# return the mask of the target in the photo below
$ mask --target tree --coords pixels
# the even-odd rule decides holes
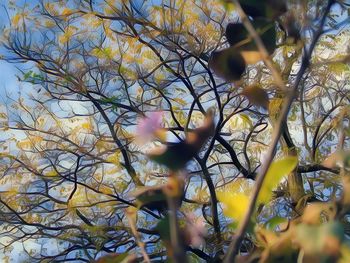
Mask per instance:
[[[3,59],[19,64],[28,63],[32,69],[20,72],[20,81],[31,84],[31,89],[23,92],[19,100],[4,105],[1,115],[4,134],[8,137],[1,152],[2,191],[0,195],[3,249],[9,251],[12,244],[22,244],[29,261],[93,261],[107,254],[102,260],[164,261],[170,257],[176,262],[188,260],[213,262],[252,261],[272,262],[320,260],[320,256],[328,262],[347,261],[350,253],[346,238],[348,231],[348,133],[349,95],[346,79],[349,75],[347,42],[348,38],[348,20],[342,14],[350,9],[345,1],[166,1],[108,1],[32,1],[22,4],[8,2],[10,22],[2,33]]]

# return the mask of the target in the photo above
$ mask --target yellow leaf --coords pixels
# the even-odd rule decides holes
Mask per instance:
[[[72,14],[73,12],[74,11],[68,8],[64,8],[64,9],[61,14],[63,16],[68,16]]]
[[[82,126],[83,129],[90,130],[92,129],[91,123],[87,122],[85,123],[83,123]]]
[[[17,143],[17,147],[22,150],[29,149],[33,146],[32,142],[28,139],[25,139],[27,140],[19,141]]]
[[[98,58],[103,59],[112,59],[116,56],[117,52],[117,51],[112,49],[111,47],[106,47],[102,48],[100,47],[98,48],[94,48],[91,53]]]
[[[110,169],[106,169],[105,172],[107,175],[117,175],[117,174],[121,169],[121,167],[117,165],[119,165],[119,163],[117,164],[118,163],[113,163],[117,166],[114,166],[114,167]]]
[[[56,24],[54,21],[50,20],[46,20],[44,24],[45,27],[47,28],[51,28],[57,25]]]
[[[266,203],[271,200],[272,194],[272,190],[274,190],[278,185],[283,178],[285,176],[292,172],[295,168],[298,162],[298,158],[295,156],[290,156],[274,161],[269,168],[260,191],[259,193],[258,200],[259,203]]]
[[[43,138],[39,136],[31,136],[30,139],[33,144],[40,144],[43,140]]]
[[[343,263],[350,262],[350,249],[348,245],[344,244],[342,246],[341,244],[340,253],[341,255],[339,259],[338,263]]]
[[[186,106],[187,104],[187,103],[184,99],[180,98],[174,98],[174,101],[178,103],[182,106]]]
[[[236,114],[229,119],[228,124],[228,130],[232,132],[236,130],[240,130],[250,128],[254,125],[253,124],[249,116],[245,114],[241,113],[242,114]]]
[[[13,26],[16,27],[18,26],[20,19],[21,21],[22,15],[20,14],[15,14],[17,15],[13,16],[12,21]]]
[[[249,204],[249,199],[247,195],[243,193],[224,191],[225,192],[218,192],[217,197],[218,195],[218,199],[224,206],[224,210],[223,208],[224,215],[236,221],[240,222],[243,218],[246,212],[246,210]]]
[[[253,124],[251,120],[248,115],[244,114],[241,114],[239,115],[244,124],[246,124],[246,127],[248,124],[248,127],[252,127],[253,125]]]
[[[114,164],[118,165],[120,164],[119,160],[120,156],[119,152],[116,152],[116,153],[109,155],[106,160],[107,161]]]
[[[107,195],[112,195],[113,193],[113,191],[110,187],[101,185],[99,188],[99,191]]]
[[[45,176],[50,177],[54,177],[58,176],[58,173],[54,170],[50,171],[45,174]]]
[[[273,121],[277,120],[279,116],[281,109],[281,108],[283,104],[283,99],[281,98],[273,98],[275,99],[271,99],[269,105],[269,114],[272,120]]]
[[[57,11],[58,9],[56,4],[54,3],[50,3],[48,2],[44,4],[44,6],[46,10],[49,14],[54,16],[58,15],[58,11]]]
[[[64,33],[60,36],[59,37],[59,42],[62,44],[64,44],[68,42],[77,30],[77,28],[73,26],[68,26],[67,28],[66,26]]]
[[[91,193],[87,193],[85,188],[83,187],[78,186],[77,190],[69,201],[67,207],[70,210],[78,206],[82,206],[92,204],[89,202],[93,201],[94,197]]]

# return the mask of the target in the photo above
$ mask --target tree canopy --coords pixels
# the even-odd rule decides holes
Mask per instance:
[[[246,0],[242,1],[196,0],[89,0],[31,1],[9,1],[5,4],[8,21],[1,34],[1,58],[18,66],[18,81],[27,85],[17,96],[3,98],[0,115],[0,127],[2,131],[0,159],[0,247],[3,262],[170,262],[350,262],[349,236],[350,232],[349,128],[349,18],[350,4],[346,1],[282,0]],[[22,248],[21,260],[10,252],[19,244]]]

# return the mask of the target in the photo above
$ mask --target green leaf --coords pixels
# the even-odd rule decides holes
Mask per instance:
[[[276,229],[279,225],[287,222],[288,220],[286,218],[278,217],[280,216],[276,216],[274,217],[273,217],[266,222],[265,223],[264,225],[266,229],[273,231],[276,230]]]
[[[113,96],[110,98],[103,98],[99,100],[102,104],[108,104],[113,103],[119,99],[119,96]]]
[[[155,229],[158,231],[161,238],[164,242],[170,241],[170,225],[169,216],[167,216],[159,220],[157,224]]]
[[[269,202],[272,196],[272,192],[278,185],[283,178],[285,176],[292,172],[295,168],[298,162],[298,158],[295,156],[289,156],[282,159],[274,161],[270,166],[263,183],[258,197],[258,203],[265,203]]]

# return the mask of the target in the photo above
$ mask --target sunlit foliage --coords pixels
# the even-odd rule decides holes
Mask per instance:
[[[109,254],[99,262],[164,261],[171,258],[178,263],[182,258],[191,262],[222,262],[247,215],[248,208],[252,203],[252,212],[248,218],[249,224],[239,243],[237,262],[320,262],[347,262],[350,257],[348,243],[349,177],[349,90],[349,37],[348,20],[349,4],[344,1],[237,1],[226,1],[167,0],[43,1],[8,1],[5,8],[9,17],[1,36],[1,58],[21,66],[17,77],[23,88],[17,98],[10,97],[1,105],[0,126],[3,136],[0,157],[0,220],[1,224],[0,247],[4,262],[16,260],[13,248],[22,244],[23,259],[32,262],[94,261]],[[265,164],[274,132],[282,127],[273,153],[274,157],[260,186],[256,183]],[[289,96],[294,96],[286,120],[280,118]],[[259,191],[253,204],[251,197],[257,186]],[[252,26],[257,38],[249,30],[247,24]]]

